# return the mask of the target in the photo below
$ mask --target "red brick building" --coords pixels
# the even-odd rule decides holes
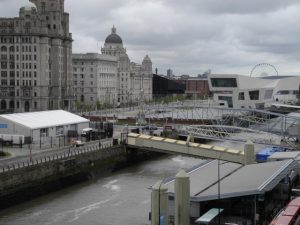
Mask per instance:
[[[186,88],[185,94],[190,95],[192,95],[198,97],[204,97],[209,95],[209,89],[208,82],[207,78],[199,77],[186,77],[182,78],[179,78],[177,81],[178,83],[185,84]]]

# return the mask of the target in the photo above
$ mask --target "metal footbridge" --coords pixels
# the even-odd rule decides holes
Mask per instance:
[[[287,115],[272,112],[263,110],[253,109],[242,109],[222,108],[212,104],[208,101],[198,101],[183,105],[177,104],[165,105],[145,106],[144,110],[146,121],[164,119],[168,122],[180,123],[181,120],[183,125],[179,127],[179,131],[185,134],[192,134],[198,137],[217,140],[222,139],[237,141],[245,141],[250,140],[255,143],[270,145],[283,145],[288,147],[292,150],[297,149],[297,146],[294,141],[298,138],[300,131],[300,118],[298,113],[291,113]],[[184,123],[189,120],[197,124],[197,121],[202,121],[197,125],[189,125]]]
[[[231,148],[201,144],[190,142],[190,138],[186,141],[147,135],[143,134],[129,133],[128,136],[127,144],[129,147],[153,151],[163,152],[167,153],[193,156],[203,158],[217,159],[232,162],[239,163],[244,165],[251,164],[255,162],[254,153],[254,144],[247,142],[245,145],[244,150],[239,150]]]

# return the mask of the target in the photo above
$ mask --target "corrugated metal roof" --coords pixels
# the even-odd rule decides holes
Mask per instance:
[[[241,166],[235,163],[225,162],[220,162],[220,198],[228,198],[249,195],[261,194],[271,190],[292,170],[296,162],[292,160],[286,160],[284,161],[279,161]],[[218,161],[216,160],[201,166],[198,170],[190,171],[191,197],[194,201],[204,201],[216,199],[218,198]],[[168,183],[169,192],[172,196],[174,192],[174,181]]]
[[[215,160],[211,161],[207,161],[207,163],[202,165],[188,173],[190,177],[190,192],[191,196],[195,196],[201,192],[212,186],[217,182],[218,178],[218,169],[217,171],[218,160]],[[231,173],[237,169],[241,167],[241,165],[236,163],[232,163],[220,161],[220,178],[223,178]],[[172,180],[172,181],[168,183],[168,192],[173,193],[174,193],[174,180]]]
[[[88,122],[89,122],[89,120],[69,112],[62,110],[52,110],[50,111],[44,111],[36,112],[22,113],[8,114],[0,115],[0,117],[4,118],[13,122],[29,128],[32,129],[38,129],[42,128],[58,126],[62,125],[73,124]]]

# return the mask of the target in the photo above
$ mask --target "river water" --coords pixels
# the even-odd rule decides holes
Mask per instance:
[[[154,160],[147,161],[123,170],[76,185],[35,199],[4,210],[0,211],[0,224],[3,225],[98,225],[139,225],[150,224],[148,217],[151,203],[150,200],[151,192],[148,188],[159,180],[176,174],[180,168],[187,169],[192,167],[200,163],[200,159],[191,158],[172,155]]]
[[[171,155],[154,160],[150,160],[110,174],[106,176],[95,178],[87,182],[79,184],[35,199],[4,210],[0,211],[0,225],[149,225],[148,215],[151,204],[150,200],[151,192],[148,188],[153,185],[159,180],[175,175],[181,169],[188,169],[196,165],[201,163],[201,159]],[[209,144],[215,145],[231,147],[242,149],[241,143],[226,142],[213,142]]]

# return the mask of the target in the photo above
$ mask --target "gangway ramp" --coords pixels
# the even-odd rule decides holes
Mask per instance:
[[[252,143],[246,142],[244,150],[239,150],[231,148],[201,144],[185,141],[173,139],[154,136],[147,135],[143,134],[129,133],[127,143],[129,147],[161,152],[186,155],[195,157],[215,159],[243,164],[245,165],[255,163],[254,150],[254,146]]]

